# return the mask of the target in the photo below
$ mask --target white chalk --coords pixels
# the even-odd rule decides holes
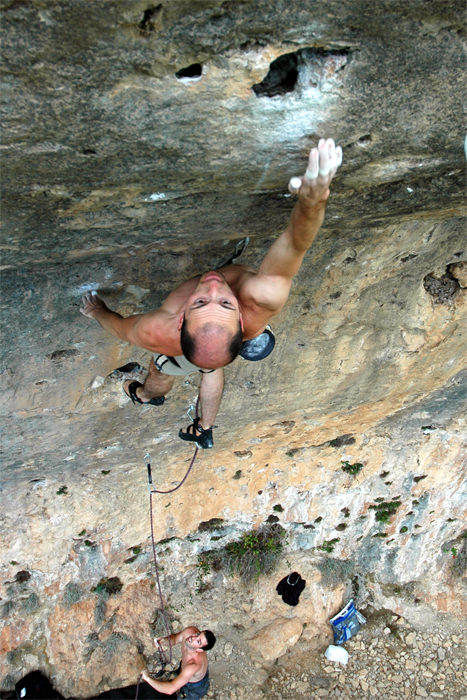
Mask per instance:
[[[290,179],[288,187],[290,193],[295,195],[299,193],[300,188],[302,184],[302,178],[298,177],[294,177]]]
[[[312,180],[317,178],[320,171],[311,171],[308,167],[305,174],[305,176],[308,180]]]

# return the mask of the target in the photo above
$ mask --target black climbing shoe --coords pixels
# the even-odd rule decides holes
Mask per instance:
[[[134,381],[128,385],[128,395],[131,399],[134,404],[138,403],[139,404],[146,405],[161,406],[165,401],[165,396],[154,398],[147,402],[143,402],[137,395],[136,392],[137,388],[143,386],[139,381]]]
[[[212,448],[214,444],[213,441],[212,429],[217,426],[211,426],[210,428],[204,429],[199,425],[199,418],[196,418],[194,422],[186,428],[186,433],[182,430],[179,431],[179,437],[185,441],[195,442],[197,446],[203,449],[207,449]],[[196,431],[197,429],[201,434],[197,436]]]

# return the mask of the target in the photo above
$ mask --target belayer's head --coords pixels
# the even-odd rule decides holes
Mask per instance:
[[[243,340],[242,333],[243,325],[241,313],[237,298],[221,273],[214,271],[210,271],[202,275],[195,290],[188,299],[184,311],[179,318],[179,328],[181,332],[181,345],[184,356],[195,365],[204,369],[215,369],[225,366],[234,360],[241,349]]]
[[[203,631],[189,636],[186,640],[186,646],[190,649],[195,650],[198,652],[209,651],[214,646],[216,642],[216,638],[213,632],[209,630],[205,630]]]

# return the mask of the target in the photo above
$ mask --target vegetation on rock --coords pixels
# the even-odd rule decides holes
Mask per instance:
[[[382,502],[375,504],[369,506],[369,508],[376,511],[375,515],[375,519],[379,522],[384,523],[388,523],[391,517],[400,506],[402,501],[394,500],[389,502]]]
[[[357,463],[351,464],[347,461],[342,461],[343,466],[342,470],[349,474],[354,475],[358,474],[360,472],[364,465],[361,463]]]
[[[257,581],[260,575],[272,573],[283,552],[285,541],[286,532],[279,524],[265,524],[257,530],[252,530],[244,534],[239,540],[231,542],[221,549],[207,551],[198,556],[198,589],[202,583],[203,577],[212,571],[225,571],[230,575],[238,574],[245,584],[253,580]]]

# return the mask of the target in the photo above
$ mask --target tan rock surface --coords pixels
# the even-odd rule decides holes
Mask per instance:
[[[260,654],[263,659],[267,662],[271,662],[283,655],[289,647],[296,644],[302,633],[303,628],[301,622],[296,617],[288,618],[283,617],[276,619],[269,625],[256,634],[250,641],[250,645],[256,654]]]

